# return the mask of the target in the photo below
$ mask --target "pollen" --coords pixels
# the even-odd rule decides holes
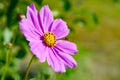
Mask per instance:
[[[43,35],[43,40],[46,45],[50,47],[53,47],[54,46],[56,42],[56,38],[52,32],[48,32]]]

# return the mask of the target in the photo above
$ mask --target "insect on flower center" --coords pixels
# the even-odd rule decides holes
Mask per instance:
[[[46,45],[50,47],[53,47],[54,46],[56,42],[56,38],[52,32],[48,32],[43,35],[43,40]]]

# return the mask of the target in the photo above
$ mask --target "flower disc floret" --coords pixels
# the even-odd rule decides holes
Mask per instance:
[[[46,45],[50,47],[53,47],[54,46],[56,42],[56,38],[52,32],[48,32],[43,35],[43,40]]]

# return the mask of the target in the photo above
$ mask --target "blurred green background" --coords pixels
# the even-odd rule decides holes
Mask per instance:
[[[71,31],[67,38],[69,40],[73,41],[77,44],[79,51],[74,57],[78,64],[77,68],[71,69],[67,69],[66,73],[56,73],[48,66],[47,62],[43,63],[40,63],[37,58],[35,58],[32,64],[29,76],[29,80],[120,80],[120,0],[0,0],[0,78],[4,70],[5,62],[5,58],[7,51],[10,51],[10,55],[9,66],[7,70],[7,75],[5,79],[6,80],[23,80],[25,73],[26,68],[29,61],[32,55],[32,54],[29,49],[28,42],[27,42],[22,34],[19,29],[19,24],[18,14],[26,14],[26,9],[29,4],[34,3],[39,11],[42,6],[46,4],[49,5],[49,6],[52,11],[55,18],[61,18],[67,22],[67,24]]]

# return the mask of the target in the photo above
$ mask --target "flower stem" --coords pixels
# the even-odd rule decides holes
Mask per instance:
[[[16,37],[17,33],[16,35],[16,30],[15,28],[13,37],[12,41],[12,45],[10,51],[9,59],[9,63],[13,62],[12,61],[12,51],[14,44]]]
[[[8,64],[9,60],[8,62],[9,58],[8,60],[9,56],[9,49],[6,53],[6,62],[3,73],[1,79],[1,80],[5,80],[5,77],[9,63]]]
[[[9,49],[7,50],[6,55],[6,61],[3,73],[1,79],[1,80],[5,80],[5,76],[6,76],[7,69],[11,61],[12,57],[12,51],[13,45],[15,41],[16,35],[16,31],[15,29],[13,38],[12,43],[9,44],[8,42],[8,45]]]
[[[28,80],[27,79],[30,69],[31,64],[34,58],[34,55],[33,55],[27,67],[24,80]]]

